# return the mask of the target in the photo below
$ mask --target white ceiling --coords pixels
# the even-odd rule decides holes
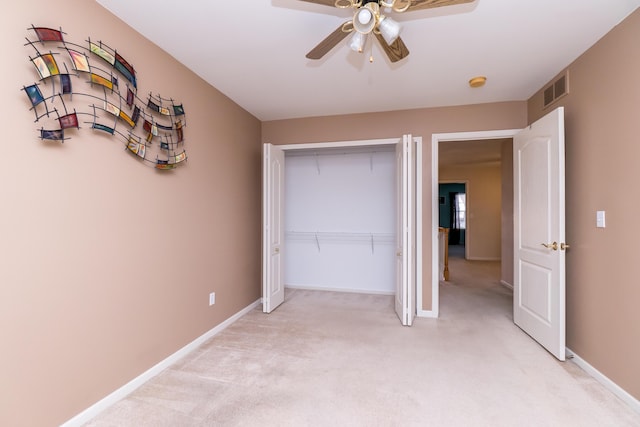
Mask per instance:
[[[640,5],[640,0],[478,0],[468,4],[391,15],[403,25],[401,36],[411,53],[407,58],[392,65],[373,39],[373,64],[368,62],[369,55],[352,52],[344,40],[320,61],[305,59],[305,54],[350,17],[351,11],[295,0],[206,1],[202,0],[96,0],[101,4],[259,119],[263,121],[291,118],[470,104],[527,99]],[[471,89],[466,82],[476,75],[487,75],[487,83],[483,88]]]

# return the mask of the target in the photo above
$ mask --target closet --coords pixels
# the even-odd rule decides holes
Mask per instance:
[[[420,243],[421,227],[415,218],[421,218],[421,189],[418,184],[421,180],[421,138],[405,135],[397,139],[280,145],[264,144],[263,159],[262,296],[263,312],[270,313],[285,301],[285,287],[292,287],[395,295],[395,310],[403,325],[411,325],[416,313],[416,290],[421,282],[421,247]]]
[[[286,168],[284,182],[284,219],[284,282],[286,287],[387,294],[395,294],[396,192],[396,166],[395,145],[379,145],[366,147],[346,147],[306,150],[292,150],[285,153]]]

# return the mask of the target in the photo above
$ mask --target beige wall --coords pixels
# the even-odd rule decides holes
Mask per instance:
[[[298,119],[262,122],[262,141],[277,144],[285,144],[358,140],[390,138],[395,138],[407,133],[423,137],[423,256],[424,276],[423,308],[429,311],[431,307],[431,261],[431,200],[438,195],[431,195],[431,137],[435,133],[466,132],[523,128],[526,124],[526,102],[505,102],[501,103],[413,110]]]
[[[439,168],[439,182],[467,182],[467,213],[466,248],[468,259],[473,260],[500,260],[501,256],[501,169],[499,161],[488,164],[462,165],[443,166]]]
[[[0,170],[1,232],[0,331],[2,354],[0,369],[0,425],[57,425],[72,417],[260,297],[260,140],[277,144],[391,138],[409,132],[424,139],[424,236],[429,237],[431,220],[431,134],[439,133],[519,128],[530,122],[544,115],[539,92],[527,102],[517,102],[277,121],[262,124],[95,3],[82,0],[59,0],[54,4],[40,0],[27,0],[6,6],[1,18],[4,71],[0,84],[4,163]],[[635,215],[639,207],[632,197],[640,148],[635,123],[640,115],[640,86],[635,83],[640,72],[640,11],[636,13],[570,66],[570,94],[560,102],[566,106],[567,144],[567,240],[572,246],[567,255],[567,330],[569,347],[636,397],[640,399],[640,315],[635,306],[640,297],[635,249]],[[162,174],[131,160],[119,143],[92,133],[86,126],[63,145],[40,143],[26,97],[19,88],[36,80],[24,42],[28,25],[62,26],[70,41],[96,39],[115,47],[137,68],[141,93],[159,92],[185,102],[188,163],[173,173]],[[430,277],[431,244],[424,239],[424,277]],[[595,210],[607,210],[607,229],[595,229]],[[426,281],[424,308],[431,307],[430,283]],[[212,290],[218,295],[215,307],[207,307],[207,297]]]
[[[640,206],[636,188],[640,179],[640,143],[638,123],[640,119],[640,47],[640,11],[639,9],[568,67],[570,93],[558,102],[566,107],[566,238],[571,247],[567,254],[567,346],[635,397],[640,400],[640,313],[638,306],[640,298],[638,250],[637,246],[640,236],[637,217]],[[537,93],[528,101],[529,121],[534,121],[550,110],[542,108],[542,93]],[[597,210],[606,210],[607,228],[597,229],[595,219]]]
[[[96,4],[86,0],[24,1],[5,3],[0,19],[3,72],[0,81],[3,162],[0,172],[0,272],[0,335],[2,347],[0,361],[0,426],[57,426],[123,385],[260,297],[260,195],[261,165],[260,122]],[[39,142],[31,106],[20,88],[36,81],[36,71],[27,58],[34,52],[23,45],[31,24],[64,29],[69,41],[100,40],[117,49],[137,69],[140,94],[159,93],[184,103],[187,115],[186,146],[190,158],[185,166],[167,174],[139,164],[126,153],[121,141],[92,132],[85,123],[63,144]],[[216,291],[217,305],[208,307],[208,293]]]
[[[501,281],[506,284],[513,286],[514,281],[514,264],[513,260],[514,252],[514,225],[513,212],[514,208],[513,187],[513,139],[502,143],[501,160],[501,219],[502,223],[501,228]]]

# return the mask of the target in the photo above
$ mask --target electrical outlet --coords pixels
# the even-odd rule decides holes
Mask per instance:
[[[211,306],[215,304],[215,292],[211,292],[209,295],[209,306]]]

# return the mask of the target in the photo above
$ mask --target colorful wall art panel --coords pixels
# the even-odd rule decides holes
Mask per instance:
[[[80,45],[67,40],[67,34],[60,29],[31,26],[25,46],[32,50],[29,59],[34,67],[34,74],[38,80],[22,87],[29,100],[36,122],[40,124],[39,135],[41,140],[63,142],[83,128],[108,134],[121,141],[130,157],[159,170],[172,170],[187,160],[184,131],[186,121],[184,105],[172,99],[150,93],[143,96],[138,93],[138,76],[134,67],[121,53],[101,41],[86,40]]]

